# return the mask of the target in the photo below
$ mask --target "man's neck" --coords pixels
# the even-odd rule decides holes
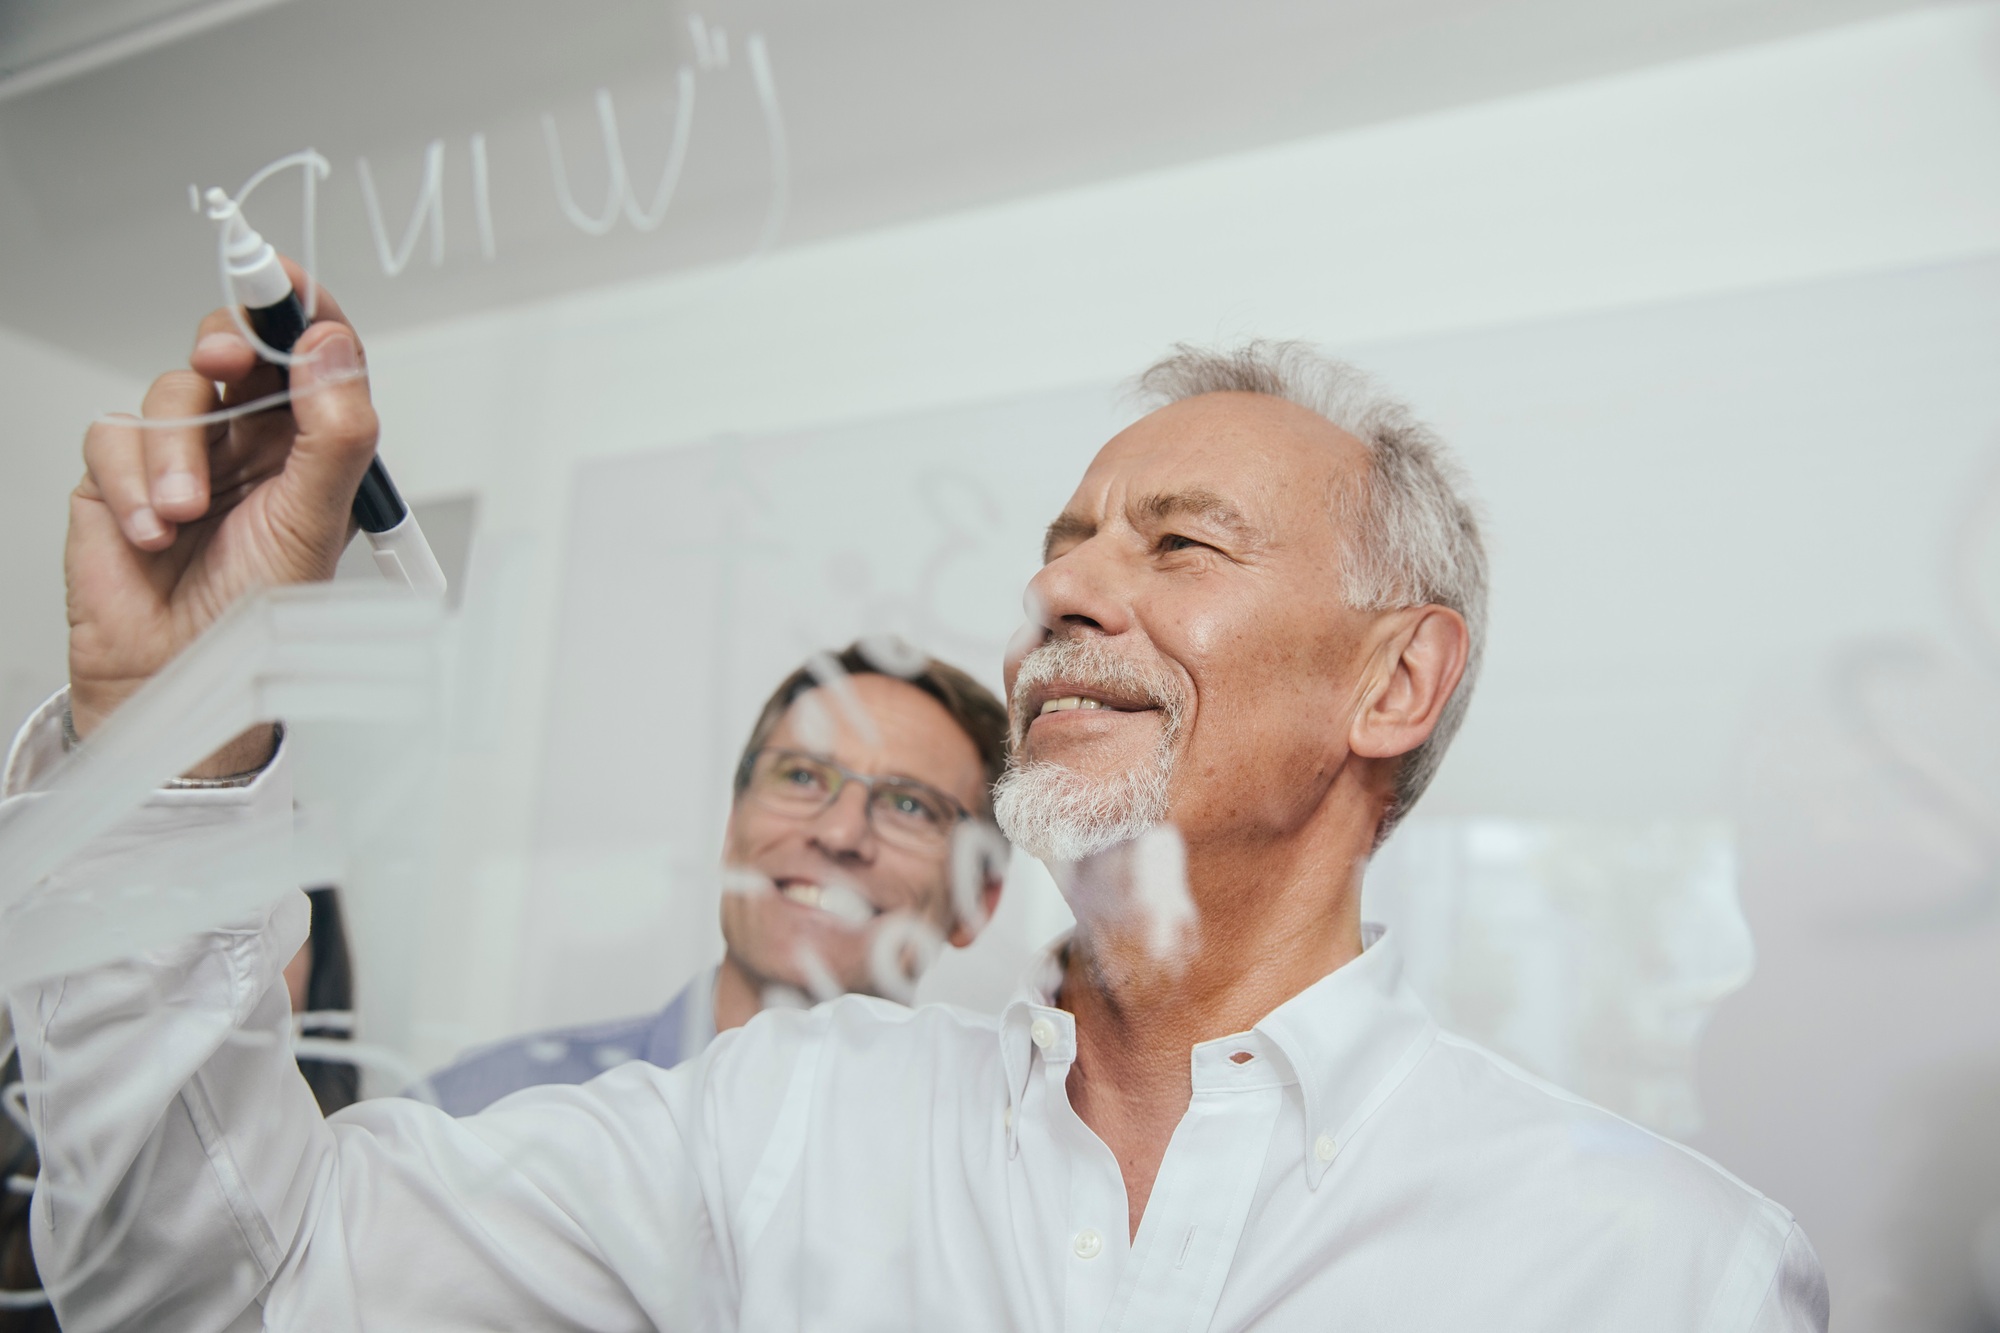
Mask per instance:
[[[718,1033],[743,1026],[763,1008],[761,986],[732,955],[726,954],[718,969],[715,983],[714,1006],[715,1026]]]
[[[1159,942],[1143,920],[1080,921],[1065,958],[1060,1004],[1075,1015],[1078,1050],[1068,1081],[1069,1096],[1079,1115],[1115,1153],[1125,1178],[1131,1231],[1135,1234],[1168,1143],[1192,1099],[1191,1047],[1250,1028],[1281,1004],[1360,954],[1359,872],[1366,859],[1350,847],[1330,855],[1245,855],[1239,848],[1208,855],[1191,847],[1187,871],[1194,903],[1207,906],[1185,948],[1164,958],[1153,952]]]

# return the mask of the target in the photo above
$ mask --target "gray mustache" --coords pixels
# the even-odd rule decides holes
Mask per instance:
[[[1135,697],[1162,711],[1168,736],[1177,734],[1185,706],[1179,682],[1164,670],[1148,671],[1093,639],[1070,638],[1050,641],[1024,657],[1015,682],[1010,709],[1014,745],[1019,747],[1033,718],[1027,714],[1029,692],[1052,680],[1061,679],[1116,695]]]

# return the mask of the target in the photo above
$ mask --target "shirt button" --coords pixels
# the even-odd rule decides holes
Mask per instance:
[[[1046,1050],[1053,1044],[1056,1038],[1055,1026],[1047,1018],[1037,1018],[1031,1024],[1030,1033],[1033,1043],[1039,1048]]]
[[[1103,1241],[1100,1233],[1093,1229],[1086,1229],[1076,1236],[1073,1248],[1077,1257],[1086,1261],[1095,1257],[1102,1251]]]
[[[1336,1145],[1334,1140],[1330,1135],[1322,1134],[1318,1137],[1315,1146],[1315,1154],[1320,1162],[1331,1162],[1336,1154]]]

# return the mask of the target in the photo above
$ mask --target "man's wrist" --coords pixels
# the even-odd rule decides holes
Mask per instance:
[[[109,693],[81,689],[73,680],[69,689],[63,731],[65,742],[72,748],[83,743],[116,709],[131,691],[127,689]]]
[[[246,785],[270,764],[283,737],[283,723],[263,723],[250,727],[169,784],[187,787],[221,787]],[[83,744],[83,734],[77,726],[73,696],[63,709],[60,720],[63,749],[72,752]]]
[[[266,723],[251,727],[182,775],[183,779],[198,783],[220,782],[224,785],[236,785],[252,779],[271,762],[282,734],[282,725]]]

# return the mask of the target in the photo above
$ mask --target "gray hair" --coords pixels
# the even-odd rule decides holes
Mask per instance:
[[[1464,717],[1483,656],[1487,606],[1487,562],[1476,515],[1463,474],[1440,437],[1367,374],[1302,342],[1257,340],[1225,352],[1181,344],[1137,378],[1137,391],[1155,407],[1214,392],[1249,392],[1279,398],[1320,415],[1367,447],[1371,464],[1358,483],[1343,485],[1334,497],[1334,517],[1341,533],[1343,597],[1355,610],[1374,611],[1438,604],[1458,612],[1469,629],[1469,653],[1464,673],[1430,737],[1403,759],[1392,800],[1376,836],[1379,844],[1428,787]]]

